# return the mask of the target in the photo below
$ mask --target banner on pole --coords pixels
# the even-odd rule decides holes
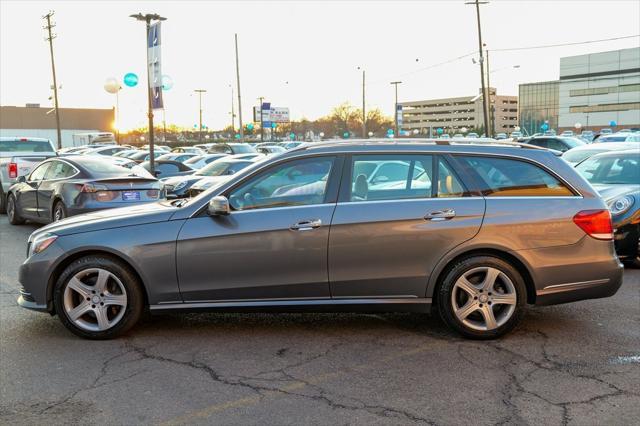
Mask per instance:
[[[163,109],[162,84],[161,55],[161,22],[155,22],[149,27],[148,44],[148,52],[147,52],[149,72],[149,85],[152,96],[152,109]]]

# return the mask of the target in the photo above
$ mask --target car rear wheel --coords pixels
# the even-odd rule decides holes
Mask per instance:
[[[65,206],[63,202],[61,201],[56,201],[54,205],[53,211],[52,214],[52,222],[56,222],[63,219],[67,217],[67,211]]]
[[[20,215],[17,209],[17,206],[15,198],[13,194],[9,194],[7,197],[7,205],[6,210],[7,214],[10,224],[15,225],[19,225],[24,223],[24,219]]]
[[[493,339],[504,335],[514,328],[522,318],[526,301],[526,288],[521,274],[509,263],[499,258],[486,256],[475,256],[457,262],[446,273],[438,292],[438,310],[444,321],[463,336],[476,339]]]
[[[66,268],[57,281],[54,291],[54,305],[61,322],[73,333],[84,338],[100,340],[114,338],[124,333],[137,323],[143,310],[144,300],[140,282],[128,266],[115,259],[101,256],[88,256],[75,261]]]

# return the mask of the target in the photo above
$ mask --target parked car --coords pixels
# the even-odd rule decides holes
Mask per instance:
[[[194,196],[206,190],[212,186],[225,180],[229,177],[254,164],[256,160],[242,160],[230,158],[228,159],[224,158],[216,161],[200,171],[202,174],[196,182],[192,182],[188,194],[190,196]]]
[[[285,142],[280,146],[282,146],[287,150],[305,146],[309,143],[301,141],[291,141],[289,142]]]
[[[217,153],[236,154],[255,153],[256,149],[250,145],[246,143],[216,143],[209,148],[209,153]]]
[[[469,138],[477,138],[480,136],[476,133],[472,132],[470,133],[468,133],[466,137]]]
[[[599,134],[602,135],[608,135],[614,133],[612,129],[610,128],[604,128],[600,130]]]
[[[128,158],[138,162],[141,163],[145,161],[148,161],[150,157],[150,152],[148,151],[139,151],[137,152],[127,156],[126,158]],[[154,150],[154,159],[156,159],[166,153],[167,152],[163,151]]]
[[[563,154],[561,158],[573,166],[594,155],[605,152],[614,151],[619,151],[632,149],[638,147],[638,144],[631,142],[611,142],[613,143],[599,144],[591,144],[579,146],[571,149]]]
[[[200,169],[210,163],[228,155],[228,154],[219,153],[217,154],[205,154],[196,156],[184,161],[184,164],[194,169]]]
[[[108,145],[110,146],[105,146],[93,148],[86,149],[81,151],[78,151],[77,154],[82,155],[94,155],[111,156],[120,152],[129,151],[128,148],[115,145]]]
[[[576,166],[576,170],[591,183],[607,203],[613,219],[615,248],[619,258],[633,266],[640,267],[640,149],[607,152],[592,156]]]
[[[640,134],[636,134],[631,132],[623,132],[625,133],[606,134],[608,135],[601,134],[601,136],[597,138],[594,142],[600,143],[619,142],[640,142]]]
[[[199,147],[195,147],[195,146],[191,147],[189,146],[186,146],[182,147],[177,147],[172,149],[171,152],[174,153],[187,153],[197,155],[203,154],[205,151]]]
[[[566,130],[562,132],[560,136],[563,137],[572,137],[574,136],[574,132],[571,130]]]
[[[200,154],[190,153],[170,152],[172,153],[166,153],[158,157],[157,156],[157,160],[171,160],[184,163],[187,160],[198,156]]]
[[[287,151],[284,147],[280,146],[261,146],[256,148],[257,152],[262,154],[269,155],[276,155],[281,154]]]
[[[523,137],[523,133],[519,131],[514,131],[510,133],[510,138],[515,139],[521,138]]]
[[[140,150],[134,149],[127,149],[120,151],[113,154],[112,156],[115,157],[127,158],[139,152],[140,152]]]
[[[587,130],[585,130],[581,132],[580,138],[584,140],[588,143],[592,142],[595,136],[593,131]]]
[[[502,140],[507,139],[507,134],[505,133],[497,133],[495,139],[498,140]]]
[[[572,137],[554,136],[553,137],[547,136],[542,136],[540,137],[533,137],[529,139],[524,142],[532,145],[557,151],[561,152],[565,152],[573,148],[580,146],[585,145],[584,141],[580,139]]]
[[[164,145],[155,145],[154,143],[154,154],[155,152],[155,151],[159,151],[170,152],[171,150],[172,149],[168,146]],[[148,151],[150,150],[150,146],[147,144],[148,145],[144,145],[140,148],[143,150]]]
[[[429,312],[432,306],[452,328],[467,337],[479,339],[497,338],[511,331],[521,319],[526,304],[546,305],[612,296],[622,284],[623,267],[614,253],[610,211],[597,192],[573,168],[546,150],[494,144],[379,143],[339,141],[295,150],[254,164],[194,198],[114,210],[71,219],[36,230],[29,238],[27,258],[19,271],[21,294],[17,302],[22,307],[55,314],[70,331],[85,338],[104,339],[120,335],[135,325],[146,307],[152,312],[220,310],[341,311],[402,311]],[[355,174],[361,161],[405,161],[408,165],[404,188],[370,189],[365,173]],[[430,184],[414,188],[410,184],[416,164],[423,169]],[[309,174],[322,176],[312,190],[299,190],[310,183]]]
[[[105,159],[93,156],[74,156],[70,157],[48,159],[38,165],[27,177],[21,176],[18,182],[10,188],[7,197],[7,213],[10,223],[14,225],[20,224],[27,220],[44,223],[54,222],[78,214],[104,209],[157,201],[164,197],[160,183],[154,178],[146,178],[133,175],[129,169],[113,164]]]
[[[142,177],[149,178],[155,178],[150,172],[143,168],[140,164],[135,161],[125,158],[116,157],[110,156],[112,157],[104,157],[103,161],[108,162],[117,166],[123,167],[130,170],[132,174]]]
[[[21,176],[25,176],[29,174],[37,164],[46,159],[57,155],[54,147],[50,140],[41,138],[15,137],[0,137],[0,213],[6,213],[6,196],[11,186],[16,183]]]
[[[191,189],[195,183],[200,182],[199,186],[196,186],[195,192],[198,193],[203,191],[207,188],[216,183],[222,182],[234,174],[253,163],[251,160],[240,160],[229,158],[230,156],[226,156],[227,158],[221,158],[213,162],[192,174],[179,176],[170,177],[162,180],[165,186],[167,193],[167,198],[182,198],[192,196]]]
[[[189,166],[180,162],[172,160],[161,160],[157,159],[154,163],[155,171],[154,169],[155,176],[159,179],[165,178],[173,176],[186,175],[192,174],[196,171]],[[146,170],[150,172],[150,161],[144,161],[139,165]]]

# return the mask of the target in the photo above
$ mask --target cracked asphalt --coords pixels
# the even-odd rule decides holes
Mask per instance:
[[[34,225],[11,227],[4,215],[0,217],[0,424],[317,424],[419,424],[442,425],[477,424],[535,424],[564,425],[637,424],[640,417],[640,270],[626,270],[623,288],[612,298],[544,308],[530,307],[520,328],[506,338],[490,342],[465,341],[452,333],[438,319],[416,314],[378,315],[322,314],[209,314],[165,315],[148,318],[120,340],[97,342],[82,340],[67,332],[57,318],[21,309],[14,303],[18,293],[17,270],[25,255],[25,242]]]

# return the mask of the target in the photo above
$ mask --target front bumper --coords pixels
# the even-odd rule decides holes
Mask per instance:
[[[49,312],[47,305],[39,304],[34,301],[30,301],[26,299],[24,295],[21,295],[17,300],[18,305],[24,308],[40,312]]]

